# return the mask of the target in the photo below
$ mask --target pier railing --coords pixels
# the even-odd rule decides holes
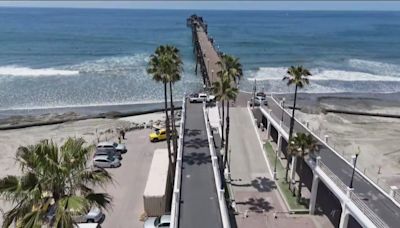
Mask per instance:
[[[171,222],[170,227],[173,228],[178,228],[179,220],[180,196],[181,196],[180,192],[181,188],[182,165],[182,161],[183,145],[185,125],[186,113],[186,96],[185,94],[182,103],[182,107],[179,133],[178,146],[178,152],[176,156],[176,161],[174,181],[173,193],[171,205]]]
[[[225,193],[223,182],[221,175],[218,161],[218,157],[216,153],[213,141],[213,135],[211,131],[211,128],[208,115],[208,111],[206,108],[206,104],[204,101],[203,106],[203,110],[206,128],[208,139],[209,146],[211,157],[212,165],[214,176],[215,184],[217,192],[220,212],[223,228],[230,228],[229,214],[226,202],[224,193]]]

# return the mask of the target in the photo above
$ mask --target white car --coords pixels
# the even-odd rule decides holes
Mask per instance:
[[[163,228],[170,227],[171,216],[169,215],[162,215],[164,216],[156,217],[149,217],[144,223],[144,228],[158,228],[165,227]]]
[[[202,101],[210,102],[215,100],[215,96],[211,95],[207,95],[206,93],[200,93],[198,94],[192,94],[189,98],[189,102],[191,103],[204,102]]]
[[[101,209],[97,207],[93,207],[86,215],[78,216],[74,216],[73,219],[76,223],[101,223],[105,216],[104,213],[102,213]]]
[[[97,146],[97,148],[113,148],[117,150],[117,152],[124,153],[128,152],[127,151],[125,144],[121,144],[113,142],[100,142]]]
[[[117,158],[113,156],[101,155],[97,156],[96,155],[93,159],[93,166],[99,168],[113,168],[121,166],[120,160]]]
[[[74,228],[100,228],[101,226],[97,223],[79,223],[76,225],[74,225]]]

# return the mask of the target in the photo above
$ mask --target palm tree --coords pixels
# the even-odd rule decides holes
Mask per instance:
[[[40,227],[44,226],[59,227],[72,227],[73,223],[72,216],[85,214],[94,206],[106,209],[110,204],[111,199],[109,195],[105,193],[97,193],[91,188],[103,185],[113,180],[105,169],[94,170],[87,166],[87,162],[92,152],[93,146],[84,146],[85,142],[82,138],[68,138],[66,142],[59,148],[53,141],[44,140],[37,144],[19,148],[17,152],[16,159],[20,166],[22,172],[22,176],[7,176],[0,180],[0,196],[13,204],[13,208],[4,214],[4,219],[3,228],[9,227],[13,222],[21,227]],[[53,219],[49,219],[50,215],[54,215]],[[53,214],[49,212],[54,210]]]
[[[313,138],[311,134],[299,133],[297,133],[295,137],[292,138],[288,147],[288,150],[292,156],[298,157],[300,160],[300,171],[299,175],[300,177],[298,190],[297,195],[297,200],[300,204],[301,197],[301,193],[303,182],[303,161],[305,156],[318,150],[317,143],[317,141]],[[295,166],[291,168],[295,169]]]
[[[290,122],[289,135],[289,140],[288,140],[290,143],[293,133],[295,114],[297,96],[297,92],[298,88],[303,88],[304,86],[309,84],[309,79],[306,77],[311,76],[311,73],[307,69],[300,66],[294,67],[296,66],[291,66],[287,71],[288,75],[283,77],[283,81],[287,81],[287,86],[295,85],[295,89],[294,100],[292,111],[292,114]],[[286,168],[286,172],[285,179],[287,180],[288,176],[289,166],[289,159],[286,160],[288,160]]]
[[[180,56],[179,51],[176,47],[167,45],[166,50],[169,54],[173,60],[173,65],[171,66],[172,70],[172,72],[169,76],[168,82],[169,82],[170,99],[171,113],[172,138],[174,151],[174,155],[176,158],[178,148],[177,137],[177,132],[175,124],[174,106],[173,101],[173,90],[172,86],[173,84],[181,79],[181,73],[183,70],[182,65],[183,63]]]
[[[166,131],[167,145],[169,161],[170,167],[173,167],[170,139],[170,126],[168,110],[168,102],[167,89],[167,85],[170,80],[170,76],[173,71],[174,66],[174,60],[170,52],[166,46],[160,45],[155,51],[155,53],[150,56],[150,60],[147,69],[147,73],[151,75],[153,80],[157,82],[162,82],[164,85],[164,101],[166,120]],[[170,174],[172,179],[172,172],[171,174]]]
[[[217,64],[221,69],[217,74],[219,78],[225,77],[229,78],[230,82],[235,82],[235,88],[237,88],[237,85],[240,79],[242,78],[243,74],[242,66],[238,58],[235,57],[230,55],[225,54],[221,56],[221,60],[217,62]],[[222,110],[222,122],[221,124],[222,128],[221,147],[223,146],[224,142],[224,131],[223,133],[225,123],[224,118],[225,120],[225,113],[224,109],[225,104],[225,100],[221,100]],[[229,104],[227,101],[227,113],[229,110]],[[235,98],[236,100],[236,95]]]
[[[227,102],[227,111],[226,124],[227,122],[226,129],[226,137],[224,163],[224,167],[226,166],[228,150],[229,142],[229,110],[229,101],[231,100],[235,100],[237,96],[238,92],[238,88],[230,86],[232,85],[231,80],[229,76],[228,71],[222,71],[218,80],[213,83],[213,91],[218,101]],[[223,109],[224,111],[224,106]],[[224,130],[223,128],[222,131]]]

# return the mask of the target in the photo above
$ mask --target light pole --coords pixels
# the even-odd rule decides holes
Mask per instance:
[[[213,77],[214,73],[214,69],[211,70],[211,76],[213,82],[214,80],[214,75]]]
[[[353,187],[353,180],[356,167],[357,159],[359,155],[360,151],[358,151],[355,155],[353,166],[353,169],[351,178],[349,188],[352,189]]]
[[[276,156],[275,157],[274,166],[273,177],[275,181],[277,178],[277,174],[276,170],[277,162],[278,153],[278,149],[276,149],[276,155],[275,153]]]
[[[284,107],[285,100],[284,96],[281,101],[282,112],[281,117],[281,121],[283,122]]]
[[[253,91],[252,105],[252,109],[254,109],[255,104],[256,90],[256,79],[254,80]]]

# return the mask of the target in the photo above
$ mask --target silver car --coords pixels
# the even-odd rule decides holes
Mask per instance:
[[[170,227],[171,216],[169,215],[162,215],[164,216],[156,217],[150,217],[147,219],[146,220],[144,224],[144,228],[159,228],[164,227],[162,228]]]
[[[126,148],[125,144],[113,142],[100,142],[97,146],[98,149],[102,148],[106,149],[110,149],[114,148],[117,152],[121,153],[125,153],[127,152],[127,148]]]
[[[93,207],[86,215],[78,216],[74,216],[73,219],[76,223],[101,223],[104,219],[105,216],[104,213],[102,213],[101,209],[97,207]]]
[[[120,160],[117,158],[112,156],[102,155],[98,155],[100,156],[95,156],[93,159],[93,166],[99,168],[113,168],[121,166]]]

